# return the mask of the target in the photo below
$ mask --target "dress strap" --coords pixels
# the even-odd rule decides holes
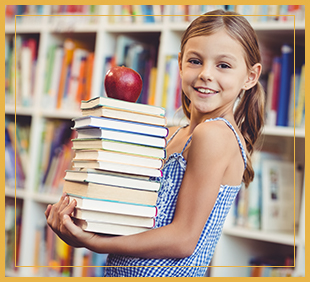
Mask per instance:
[[[234,133],[238,142],[241,152],[244,162],[244,169],[246,168],[247,164],[247,160],[246,153],[239,136],[238,134],[230,122],[224,118],[220,117],[217,118],[204,120],[206,121],[205,122],[213,121],[217,120],[221,120],[225,122],[227,125]]]
[[[188,124],[185,125],[180,127],[179,127],[168,140],[167,142],[167,146],[168,144],[175,136],[179,131],[179,130],[188,126]]]

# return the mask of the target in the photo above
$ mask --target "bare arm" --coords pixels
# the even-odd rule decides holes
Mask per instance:
[[[50,211],[46,213],[47,218],[49,223],[49,217],[59,218],[59,222],[53,227],[67,242],[76,246],[84,246],[95,252],[104,253],[110,253],[147,258],[180,258],[188,256],[192,253],[197,243],[202,230],[215,202],[222,179],[226,168],[230,160],[230,156],[226,153],[227,143],[227,138],[223,138],[219,140],[216,130],[219,130],[214,123],[198,125],[193,134],[192,142],[188,154],[188,162],[187,167],[178,197],[174,219],[169,225],[134,235],[126,236],[103,236],[83,231],[73,223],[69,217],[64,215],[70,214],[74,208],[74,203],[69,205],[66,199],[63,204],[59,206],[59,210]]]

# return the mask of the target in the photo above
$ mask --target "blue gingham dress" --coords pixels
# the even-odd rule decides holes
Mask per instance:
[[[105,270],[105,277],[202,277],[205,273],[213,255],[217,243],[221,234],[224,221],[242,184],[238,186],[221,185],[217,198],[210,215],[206,222],[195,249],[193,253],[188,257],[180,259],[148,259],[110,254],[107,259]],[[158,213],[155,219],[156,223],[155,228],[170,224],[173,219],[178,194],[183,178],[187,163],[182,154],[191,140],[191,136],[187,141],[181,153],[174,153],[170,155],[162,170],[164,175],[160,178],[162,186],[159,192],[157,202]],[[246,154],[239,137],[232,125],[226,119],[220,118],[210,119],[205,121],[220,120],[224,121],[235,134],[240,147],[245,166],[246,168]],[[182,127],[180,127],[167,142],[169,143]]]

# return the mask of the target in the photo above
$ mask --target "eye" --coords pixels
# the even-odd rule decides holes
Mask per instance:
[[[219,69],[220,68],[225,69],[231,68],[229,65],[225,63],[220,63],[222,64],[218,64]]]
[[[189,63],[194,64],[196,65],[201,64],[199,60],[197,59],[189,59]]]

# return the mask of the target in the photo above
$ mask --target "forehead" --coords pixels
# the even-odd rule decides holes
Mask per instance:
[[[243,47],[240,42],[233,38],[223,29],[215,32],[209,35],[201,35],[190,38],[187,42],[184,47],[185,47],[184,51],[187,52],[195,51],[206,52],[209,54],[218,53],[218,52],[222,53],[233,54],[238,57],[240,56],[244,57],[245,53]]]

